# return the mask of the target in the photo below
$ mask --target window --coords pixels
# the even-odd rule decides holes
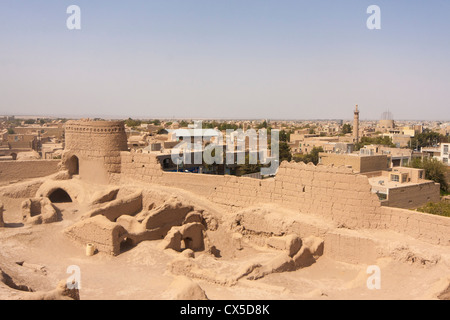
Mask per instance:
[[[444,163],[448,164],[449,162],[449,158],[443,158],[443,163]]]
[[[402,176],[402,183],[408,182],[407,181],[407,175],[405,174],[403,175]]]
[[[444,145],[443,148],[443,154],[446,155],[449,153],[449,145]]]
[[[391,180],[395,182],[399,182],[399,175],[391,175]]]

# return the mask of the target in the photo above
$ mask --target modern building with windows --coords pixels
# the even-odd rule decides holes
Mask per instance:
[[[440,146],[436,147],[430,147],[422,148],[421,151],[423,155],[427,157],[436,159],[440,161],[444,164],[448,166],[450,165],[449,157],[450,147],[450,143],[441,143]]]
[[[449,157],[450,143],[442,143],[441,146],[441,150],[440,159],[445,165],[449,166],[450,164]]]

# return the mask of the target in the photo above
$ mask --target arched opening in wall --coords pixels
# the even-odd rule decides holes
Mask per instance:
[[[181,248],[182,250],[187,249],[192,249],[192,245],[193,241],[191,238],[187,237],[182,240]]]
[[[17,158],[17,154],[15,153],[11,153],[12,160],[16,160]]]
[[[69,174],[74,175],[78,175],[79,173],[79,160],[77,156],[73,156],[67,161],[67,165],[69,172]]]
[[[134,247],[134,243],[133,243],[132,239],[128,238],[124,238],[124,239],[120,244],[120,252],[123,253],[130,250]]]
[[[48,197],[52,203],[68,203],[72,202],[72,200],[68,193],[64,190],[60,188],[54,190]]]

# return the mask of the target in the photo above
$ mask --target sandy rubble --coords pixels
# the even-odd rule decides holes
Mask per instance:
[[[345,230],[320,219],[296,214],[296,223],[315,226],[318,233],[315,237],[325,236],[331,232],[349,234],[378,243],[376,259],[369,264],[362,261],[344,261],[334,254],[328,254],[326,249],[309,264],[292,268],[292,264],[278,262],[286,256],[286,251],[267,245],[267,239],[275,235],[253,230],[252,214],[261,210],[266,214],[264,219],[278,219],[276,212],[290,218],[290,209],[258,206],[235,212],[213,205],[207,200],[192,195],[185,191],[178,191],[178,199],[208,212],[209,223],[205,235],[205,250],[194,252],[188,249],[178,252],[171,249],[163,249],[164,239],[143,241],[133,246],[124,245],[117,256],[98,251],[94,256],[87,256],[84,247],[67,237],[65,230],[81,220],[89,209],[86,205],[77,202],[53,204],[61,216],[58,222],[38,225],[24,224],[20,205],[25,198],[0,197],[5,207],[4,217],[5,227],[0,229],[0,268],[4,276],[0,286],[0,299],[49,299],[66,298],[56,288],[72,275],[66,272],[70,266],[78,266],[81,271],[79,297],[83,299],[170,299],[185,298],[190,295],[197,298],[246,300],[251,299],[271,300],[282,299],[429,299],[448,298],[450,271],[450,248],[425,243],[401,234],[385,230]],[[369,265],[377,265],[381,272],[381,289],[368,289],[367,280],[371,275],[366,272]],[[160,194],[159,198],[150,185],[145,194],[152,195],[158,205],[167,200]],[[270,270],[256,279],[245,269]],[[307,235],[300,235],[304,246]],[[175,189],[166,188],[162,194],[169,191],[173,193]],[[275,238],[273,242],[275,247],[279,239]],[[293,223],[289,221],[286,232]]]

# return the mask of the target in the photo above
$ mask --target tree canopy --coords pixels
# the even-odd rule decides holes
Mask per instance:
[[[411,161],[410,166],[411,167],[425,170],[425,177],[427,180],[431,180],[436,182],[440,184],[440,188],[442,192],[448,192],[448,184],[446,178],[446,171],[447,169],[445,165],[436,159],[423,158],[423,160],[420,158],[416,158]]]
[[[279,140],[283,142],[289,142],[290,140],[290,132],[286,132],[285,130],[281,130],[279,133]]]
[[[342,128],[342,133],[345,134],[352,133],[352,126],[349,124],[344,124]]]
[[[280,141],[279,146],[279,159],[280,163],[284,161],[286,161],[290,162],[292,159],[291,150],[289,146],[286,142]]]
[[[420,212],[443,216],[450,217],[450,203],[448,202],[441,201],[436,203],[430,202],[428,203],[424,206],[417,209]]]
[[[391,147],[395,147],[397,146],[393,143],[391,138],[387,136],[379,136],[377,137],[362,137],[359,142],[355,145],[355,150],[357,151],[364,147],[365,145],[369,145],[373,144],[386,146]]]
[[[427,129],[426,129],[421,133],[416,135],[412,138],[411,139],[409,143],[409,147],[412,149],[419,149],[425,147],[429,147],[436,146],[440,143],[447,143],[450,141],[450,137],[442,135],[440,133]]]
[[[219,131],[232,130],[236,130],[241,127],[236,124],[228,123],[223,123],[215,121],[210,121],[212,122],[203,122],[202,126],[204,130],[205,129],[211,129],[218,128]]]
[[[299,162],[309,163],[311,162],[315,165],[317,165],[319,162],[319,153],[324,151],[322,147],[314,147],[309,154],[299,155],[295,155],[294,157],[294,161]]]
[[[134,120],[130,118],[126,120],[125,123],[128,127],[137,127],[141,125],[142,121],[138,120]]]
[[[263,166],[258,159],[257,164],[250,164],[249,158],[249,154],[246,154],[245,157],[245,164],[240,165],[237,170],[237,175],[240,176],[248,174],[260,172],[260,171]]]

